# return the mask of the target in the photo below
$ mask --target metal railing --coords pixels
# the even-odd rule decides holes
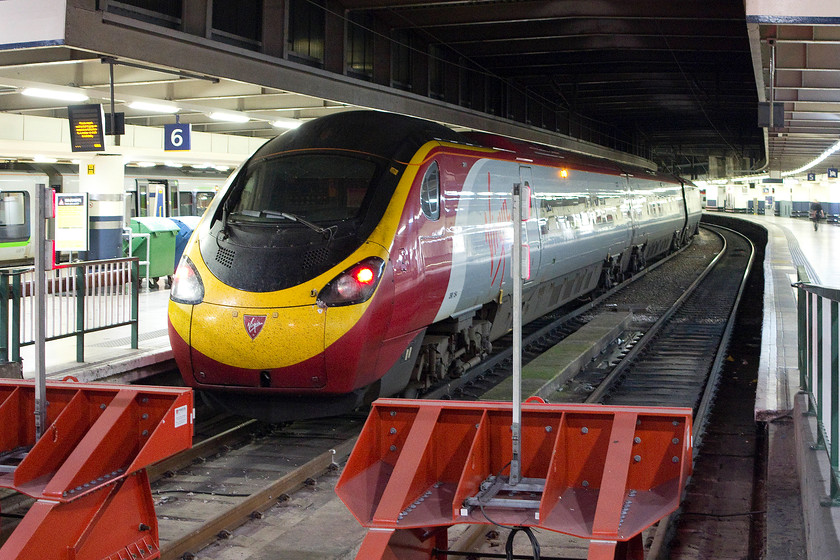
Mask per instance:
[[[131,348],[138,349],[138,316],[139,266],[137,258],[122,258],[110,260],[91,261],[68,264],[47,272],[45,309],[47,331],[45,342],[75,336],[77,362],[84,362],[84,334],[121,326],[131,325]],[[35,267],[0,270],[0,363],[20,362],[20,347],[35,343],[34,292]]]
[[[840,351],[840,335],[838,331],[840,299],[840,290],[810,284],[804,271],[800,268],[799,281],[796,285],[798,300],[798,357],[801,387],[808,395],[808,413],[816,416],[818,428],[818,441],[812,448],[827,451],[831,469],[830,484],[830,495],[823,505],[840,506],[840,372],[839,361]]]

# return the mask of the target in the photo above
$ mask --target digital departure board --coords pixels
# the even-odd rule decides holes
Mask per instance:
[[[68,105],[68,114],[71,137],[71,151],[78,152],[105,151],[104,136],[104,116],[101,104]]]

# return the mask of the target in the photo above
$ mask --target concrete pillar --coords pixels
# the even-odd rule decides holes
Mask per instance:
[[[84,260],[94,260],[118,258],[123,256],[121,239],[124,210],[124,164],[122,154],[99,154],[81,160],[79,171],[79,191],[88,193],[89,215],[89,249]]]
[[[336,0],[327,0],[326,4],[327,10],[325,15],[324,68],[325,70],[339,74],[345,74],[345,26],[344,19],[335,14],[343,14],[343,7]]]

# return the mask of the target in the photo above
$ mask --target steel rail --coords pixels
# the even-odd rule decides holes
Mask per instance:
[[[729,344],[740,304],[755,257],[755,247],[752,241],[744,235],[729,228],[721,226],[712,226],[719,229],[725,230],[742,237],[748,242],[751,251],[733,306],[733,310],[729,317],[718,347],[703,396],[697,410],[693,427],[692,436],[694,440],[694,460],[696,461],[706,426],[706,419],[710,413],[719,382],[727,349]],[[666,546],[671,527],[678,517],[678,512],[674,512],[660,521],[656,528],[648,554],[648,560],[665,560],[667,552]]]
[[[224,531],[229,531],[237,527],[252,517],[254,513],[268,508],[282,495],[290,493],[304,484],[306,480],[320,475],[332,468],[336,460],[346,458],[352,450],[357,438],[353,437],[344,441],[276,480],[261,490],[216,516],[197,529],[178,539],[161,546],[160,560],[175,560],[208,544]]]
[[[613,387],[624,370],[626,365],[631,363],[661,331],[664,327],[682,307],[685,302],[703,282],[725,255],[728,249],[725,238],[721,237],[724,245],[722,249],[709,264],[706,268],[674,303],[645,333],[642,337],[628,352],[621,361],[614,367],[612,371],[589,396],[585,402],[590,403],[596,403],[601,401],[609,390]]]
[[[668,256],[662,258],[585,304],[580,306],[530,333],[524,336],[522,342],[523,349],[543,338],[608,300],[608,299],[666,263],[689,248],[692,244],[687,244]],[[448,380],[421,394],[421,398],[432,399],[439,399],[452,397],[453,393],[473,383],[478,379],[483,377],[498,366],[512,359],[513,353],[513,346],[508,346],[494,353],[479,364],[468,370],[460,378]],[[539,323],[539,318],[529,324]]]

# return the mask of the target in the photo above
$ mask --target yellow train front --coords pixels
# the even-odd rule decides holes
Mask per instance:
[[[355,112],[319,119],[265,143],[234,176],[206,213],[184,253],[173,284],[169,313],[169,332],[174,355],[185,382],[224,407],[270,421],[328,415],[348,410],[393,390],[384,386],[390,378],[406,379],[414,360],[399,360],[409,346],[419,343],[423,331],[405,327],[405,321],[429,324],[435,312],[404,317],[393,309],[393,272],[388,253],[403,217],[405,201],[417,173],[418,151],[432,139],[454,134],[434,123],[373,112]]]

